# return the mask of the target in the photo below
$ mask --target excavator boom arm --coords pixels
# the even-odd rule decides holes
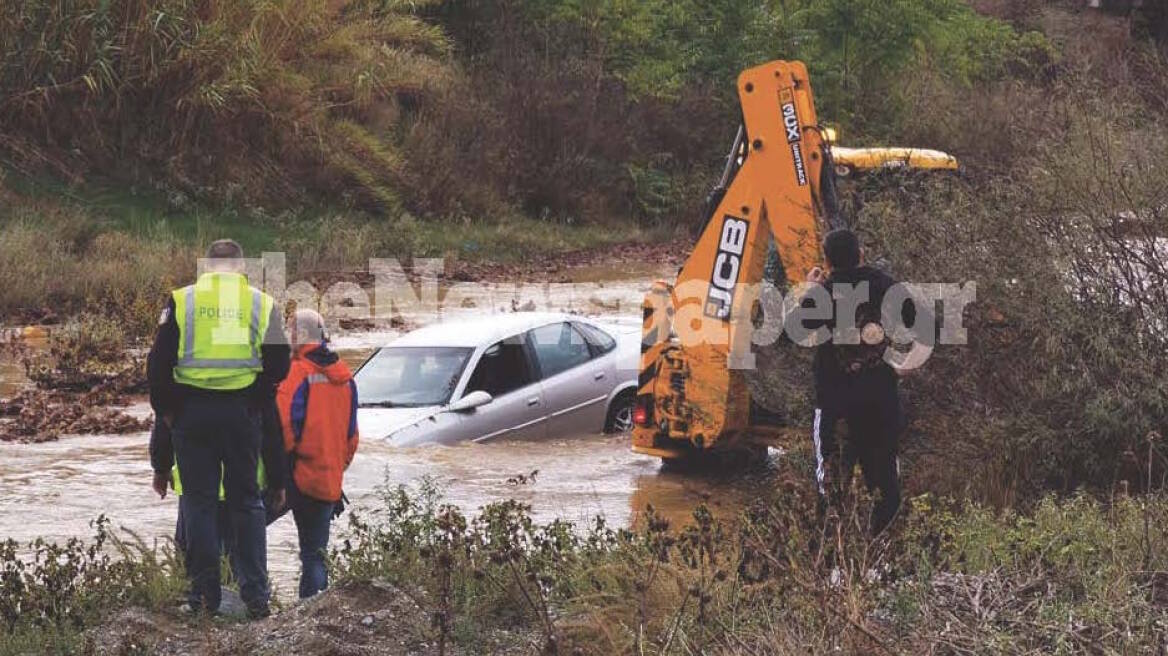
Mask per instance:
[[[633,450],[665,457],[678,457],[697,450],[732,446],[751,429],[751,397],[736,356],[748,352],[754,328],[753,320],[770,239],[774,240],[786,274],[793,283],[818,262],[821,230],[838,223],[829,150],[819,127],[806,67],[800,62],[775,61],[743,72],[737,81],[743,119],[722,180],[711,196],[709,220],[673,285],[656,282],[645,300],[641,371]]]

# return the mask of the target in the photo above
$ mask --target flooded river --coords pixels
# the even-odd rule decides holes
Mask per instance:
[[[717,510],[732,512],[751,496],[750,484],[736,478],[715,479],[660,471],[659,461],[632,453],[624,436],[588,435],[572,439],[537,442],[502,442],[445,447],[393,448],[374,440],[364,441],[345,479],[346,493],[360,513],[378,506],[377,488],[384,484],[415,484],[428,475],[445,491],[444,498],[471,513],[493,501],[511,498],[530,503],[539,522],[560,518],[585,523],[600,514],[613,526],[629,526],[648,503],[677,522],[684,521],[695,506],[704,500]],[[178,501],[172,494],[162,501],[150,489],[151,473],[147,453],[148,433],[117,436],[79,436],[37,445],[0,444],[0,538],[28,542],[40,536],[52,541],[93,534],[89,522],[104,513],[114,526],[132,531],[150,544],[173,534]],[[283,599],[294,595],[298,567],[295,526],[287,515],[269,528],[269,559],[274,581]],[[538,470],[534,483],[510,485],[508,478]]]
[[[705,501],[717,512],[732,513],[752,497],[758,481],[735,476],[707,477],[661,471],[657,459],[632,454],[626,436],[582,435],[572,439],[534,442],[497,442],[446,447],[394,448],[371,438],[364,440],[345,481],[346,491],[358,512],[367,512],[378,505],[377,489],[382,485],[414,484],[429,476],[443,489],[445,499],[472,513],[491,501],[513,498],[531,504],[537,520],[565,519],[584,523],[601,514],[611,526],[629,526],[648,503],[678,523],[685,520],[696,505]],[[52,540],[92,536],[91,521],[103,513],[115,526],[132,532],[150,544],[163,541],[173,533],[178,501],[172,494],[162,501],[151,491],[147,432],[113,436],[73,436],[41,444],[0,444],[0,537],[26,543],[40,537]],[[283,518],[269,529],[269,560],[277,593],[286,600],[294,596],[298,565],[295,529],[290,517]],[[648,280],[606,283],[607,298],[601,304],[616,316],[634,315]],[[392,339],[396,330],[341,334],[334,340],[350,363],[360,363],[373,348]],[[18,366],[0,360],[0,396],[11,394],[22,384]],[[538,470],[534,483],[522,485],[508,484],[508,479]],[[127,409],[132,414],[147,417],[152,413],[144,399]],[[434,317],[415,317],[413,324],[425,323]],[[591,314],[608,314],[592,303]]]

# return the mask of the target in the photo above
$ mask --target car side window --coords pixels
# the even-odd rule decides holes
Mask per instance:
[[[547,325],[534,329],[530,333],[542,376],[547,378],[589,361],[592,356],[588,342],[581,333],[568,322]]]
[[[602,355],[611,351],[616,348],[617,344],[616,340],[604,330],[589,324],[573,322],[573,326],[582,332],[592,348],[592,352],[594,357]]]
[[[523,336],[515,336],[496,343],[486,349],[475,368],[466,388],[466,392],[483,391],[497,397],[518,389],[534,382]]]

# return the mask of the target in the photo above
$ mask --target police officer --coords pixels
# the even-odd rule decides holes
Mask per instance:
[[[175,462],[171,428],[160,417],[155,420],[150,436],[149,447],[150,459],[154,474],[153,488],[160,498],[165,499],[169,490],[173,490],[178,499],[178,512],[174,537],[175,545],[185,562],[188,558],[184,508],[187,503],[184,499],[181,475]],[[261,493],[270,493],[264,502],[269,526],[279,515],[284,503],[274,498],[285,490],[285,475],[287,468],[283,436],[275,406],[269,406],[270,411],[265,413],[263,429],[263,444],[257,471],[257,480]],[[240,580],[238,562],[233,530],[225,501],[225,491],[220,483],[217,516],[222,553],[227,555],[235,580]],[[189,588],[188,594],[189,608],[202,607],[201,596]]]
[[[192,597],[206,612],[216,612],[220,602],[220,542],[217,515],[221,482],[235,541],[241,598],[253,618],[268,616],[270,592],[267,580],[265,514],[256,475],[261,445],[262,411],[273,402],[275,389],[289,370],[289,351],[280,314],[271,297],[249,285],[243,272],[243,250],[231,239],[212,243],[197,283],[174,291],[162,317],[147,366],[151,403],[156,413],[171,428],[176,461],[184,485],[184,529],[189,542],[187,568],[192,587]],[[283,503],[283,491],[273,493],[276,503]]]
[[[918,308],[909,296],[902,296],[903,302],[886,317],[885,297],[898,283],[887,274],[864,263],[859,240],[849,229],[836,229],[824,236],[823,249],[829,274],[816,267],[806,276],[809,283],[823,286],[818,298],[832,305],[829,319],[801,319],[805,330],[827,329],[830,337],[817,346],[813,364],[817,405],[813,422],[813,443],[817,460],[816,475],[819,491],[826,499],[846,487],[855,464],[859,462],[867,487],[878,495],[870,523],[872,534],[881,533],[893,520],[901,504],[897,454],[899,437],[905,424],[898,393],[898,373],[884,358],[891,343],[888,336],[892,330],[917,327]],[[842,419],[849,428],[841,446],[836,438],[836,426]],[[933,325],[922,307],[920,325]],[[815,305],[805,295],[802,306]],[[899,326],[887,325],[899,321]]]

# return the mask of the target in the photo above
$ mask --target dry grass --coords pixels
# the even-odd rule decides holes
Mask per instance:
[[[367,269],[370,258],[448,258],[451,267],[482,264],[499,266],[500,272],[519,263],[532,262],[532,252],[544,259],[563,253],[637,241],[665,241],[675,233],[634,228],[616,231],[605,225],[568,225],[516,216],[491,220],[423,221],[404,213],[391,220],[378,219],[359,212],[321,209],[277,216],[235,208],[216,209],[186,200],[179,206],[155,194],[130,194],[97,186],[67,187],[50,183],[29,191],[30,182],[13,176],[8,187],[0,178],[0,276],[20,283],[0,287],[0,325],[28,322],[60,322],[82,313],[106,316],[124,326],[131,339],[151,335],[167,293],[193,279],[197,259],[212,240],[231,236],[241,242],[249,256],[267,252],[284,252],[289,283],[311,276],[335,277]]]
[[[74,208],[55,204],[21,205],[0,215],[0,277],[9,282],[0,296],[0,314],[6,323],[24,319],[38,320],[67,317],[84,309],[120,318],[129,333],[135,335],[143,334],[156,323],[158,308],[165,294],[193,275],[197,250],[176,240],[141,240],[123,232],[110,231],[89,215]]]
[[[1105,653],[1136,653],[1161,646],[1168,633],[1161,617],[1168,603],[1167,563],[1161,549],[1168,507],[1161,496],[1136,499],[1120,496],[1105,504],[1086,497],[1043,500],[1029,513],[999,513],[978,505],[916,497],[890,536],[870,540],[863,519],[868,500],[854,497],[837,512],[818,513],[808,471],[790,471],[744,515],[724,524],[699,507],[687,526],[672,527],[650,509],[638,532],[612,531],[602,525],[573,532],[560,523],[533,525],[525,508],[510,501],[490,506],[475,518],[465,517],[429,492],[389,492],[384,514],[370,524],[356,519],[333,563],[344,578],[398,581],[434,617],[433,638],[469,646],[502,626],[515,635],[531,634],[531,648],[547,654],[667,654],[910,653],[965,654],[1098,650]]]
[[[99,174],[177,189],[189,195],[214,198],[237,197],[283,206],[308,199],[312,193],[349,194],[352,203],[381,213],[399,209],[407,186],[394,132],[407,123],[411,108],[425,102],[453,79],[448,42],[439,30],[418,20],[413,12],[432,2],[386,3],[367,1],[296,0],[292,2],[168,0],[164,2],[42,0],[5,4],[0,13],[0,151],[11,165],[38,171],[47,169],[74,181]]]

